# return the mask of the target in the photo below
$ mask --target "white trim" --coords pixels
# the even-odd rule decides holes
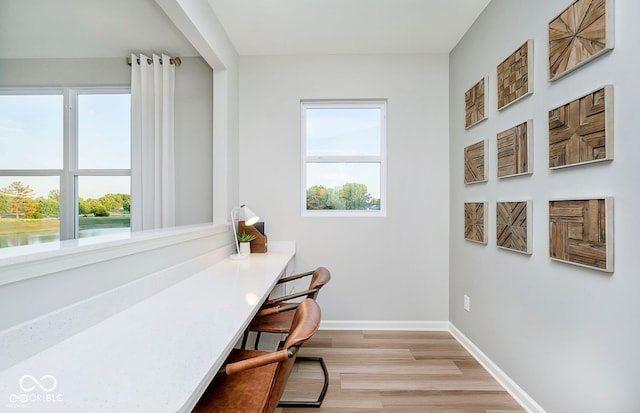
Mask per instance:
[[[230,194],[231,179],[236,179],[234,183],[239,187],[237,174],[231,177],[228,170],[232,169],[232,163],[237,162],[234,166],[238,169],[238,155],[234,157],[230,152],[230,144],[235,139],[235,135],[230,137],[230,132],[237,124],[231,125],[232,119],[229,108],[232,103],[231,88],[228,70],[213,70],[213,121],[213,151],[212,155],[213,163],[213,197],[212,201],[213,209],[212,221],[216,224],[225,224],[231,210],[230,199],[235,199]]]
[[[313,100],[302,99],[300,103],[301,131],[301,191],[300,196],[301,216],[306,217],[385,217],[387,213],[386,199],[387,193],[387,99]],[[374,108],[380,110],[380,155],[348,156],[334,155],[329,156],[319,155],[307,155],[307,138],[306,133],[307,109],[321,109],[323,108],[339,109],[350,108]],[[380,168],[380,192],[379,196],[380,202],[380,210],[307,210],[307,165],[313,163],[360,164],[378,164]]]
[[[453,336],[494,378],[527,412],[534,413],[545,413],[545,410],[538,404],[502,370],[467,337],[451,323],[449,323],[449,331]]]
[[[320,330],[371,330],[410,331],[449,331],[449,321],[358,321],[327,320],[320,323]]]

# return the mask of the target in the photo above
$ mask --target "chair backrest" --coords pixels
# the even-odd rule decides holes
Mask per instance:
[[[291,329],[284,344],[283,349],[294,351],[294,355],[280,364],[272,387],[266,412],[274,412],[283,393],[297,355],[297,349],[317,331],[319,327],[321,316],[321,311],[319,306],[315,300],[307,298],[301,302],[297,309],[293,319]]]
[[[315,291],[307,295],[308,298],[316,299],[319,291],[322,287],[330,281],[331,277],[330,271],[324,267],[318,267],[313,274],[310,282],[309,289],[314,289]]]

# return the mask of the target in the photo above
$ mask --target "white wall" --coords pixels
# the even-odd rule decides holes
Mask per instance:
[[[640,200],[637,182],[637,154],[640,149],[635,123],[640,104],[637,95],[640,85],[637,75],[640,6],[640,2],[620,0],[615,5],[615,50],[582,68],[552,83],[547,81],[548,42],[547,24],[573,0],[551,1],[493,0],[450,55],[450,190],[451,194],[450,305],[451,321],[548,412],[640,412],[640,396],[637,389],[640,379],[640,323],[636,320],[635,296],[640,289],[638,242],[640,222],[637,218],[637,205]],[[614,84],[615,130],[615,161],[552,171],[548,170],[548,110],[581,96],[606,84]],[[557,198],[614,196],[615,272],[610,274],[552,261],[548,258],[548,200]],[[496,66],[529,38],[534,39],[534,94],[498,113],[496,109]],[[534,172],[533,176],[496,180],[496,133],[529,119],[534,119]],[[495,201],[533,199],[533,255],[529,256],[498,249],[495,240]],[[463,148],[483,138],[490,138],[489,180],[486,184],[463,185]],[[464,92],[485,75],[490,75],[489,120],[464,131]],[[463,240],[463,202],[489,201],[489,243],[485,246]],[[471,312],[462,311],[463,293],[471,296]]]
[[[213,144],[213,124],[211,120],[211,115],[213,111],[213,81],[212,70],[203,59],[199,58],[182,58],[182,64],[176,71],[175,95],[176,99],[175,114],[175,135],[176,207],[176,225],[183,225],[207,222],[211,222],[213,218],[213,209],[211,200],[213,196],[213,164],[212,160]]]
[[[131,68],[126,64],[126,55],[121,58],[60,59],[55,58],[41,59],[0,59],[0,87],[75,86],[94,86],[98,85],[111,86],[117,86],[130,85]]]
[[[422,322],[448,320],[448,142],[448,60],[446,55],[388,56],[276,56],[240,58],[240,201],[249,205],[265,222],[266,233],[271,240],[297,240],[296,265],[299,271],[325,265],[332,271],[333,279],[319,297],[323,310],[323,321],[354,322],[356,328],[367,322],[383,322],[377,325],[394,328],[401,325],[393,321]],[[383,218],[335,218],[301,217],[300,194],[300,99],[328,99],[357,98],[388,98],[388,215]],[[412,212],[423,213],[418,222],[413,222]]]

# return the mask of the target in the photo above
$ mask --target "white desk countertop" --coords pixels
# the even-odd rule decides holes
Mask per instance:
[[[224,260],[208,268],[18,364],[0,372],[0,411],[111,413],[137,412],[141,413],[182,412],[190,411],[239,338],[260,304],[268,295],[278,278],[294,255],[294,251],[280,252],[270,251],[266,254],[252,254],[249,259],[241,261]]]

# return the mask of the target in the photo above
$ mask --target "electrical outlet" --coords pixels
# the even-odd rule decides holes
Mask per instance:
[[[464,310],[470,312],[470,298],[468,295],[464,295],[463,298],[463,306]]]

